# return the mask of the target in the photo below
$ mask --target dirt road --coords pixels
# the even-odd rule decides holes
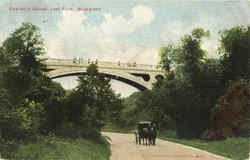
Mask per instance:
[[[156,146],[150,146],[137,145],[135,142],[135,136],[132,134],[127,134],[113,133],[105,132],[102,134],[111,138],[111,149],[112,153],[111,158],[110,160],[229,160],[229,159],[200,150],[191,147],[157,139],[156,142]]]

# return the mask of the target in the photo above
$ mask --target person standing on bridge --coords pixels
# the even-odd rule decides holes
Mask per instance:
[[[136,67],[136,62],[134,62],[133,67]]]

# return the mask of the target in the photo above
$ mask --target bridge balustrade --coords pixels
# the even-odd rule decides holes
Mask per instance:
[[[104,61],[89,60],[81,59],[61,59],[51,58],[46,61],[47,64],[52,65],[81,65],[86,66],[90,64],[88,63],[92,63],[96,64],[96,62],[98,62],[97,65],[104,67],[124,68],[131,68],[144,69],[155,70],[159,70],[156,65],[149,65],[133,63],[122,63],[119,61],[115,63],[114,62]]]

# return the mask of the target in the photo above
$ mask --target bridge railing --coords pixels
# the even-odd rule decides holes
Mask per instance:
[[[122,68],[130,68],[141,69],[156,70],[160,70],[157,66],[157,65],[138,64],[136,63],[121,63],[120,61],[113,63],[115,62],[103,61],[94,60],[76,59],[63,59],[49,58],[46,62],[46,64],[53,65],[73,65],[86,66],[92,63],[96,64],[103,67],[107,67]]]

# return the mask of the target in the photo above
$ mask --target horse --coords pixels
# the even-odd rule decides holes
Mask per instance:
[[[155,127],[150,127],[149,130],[148,135],[148,139],[150,144],[155,145],[156,138],[157,134],[156,129]]]
[[[150,131],[149,128],[143,128],[143,145],[144,143],[144,139],[146,143],[146,147],[148,145],[150,145],[150,137],[149,139],[150,135]]]
[[[149,143],[148,136],[149,138],[149,129],[146,127],[142,128],[139,130],[138,136],[139,140],[139,144],[141,144],[141,139],[142,141],[143,146],[144,144],[148,145]]]
[[[156,135],[156,129],[154,127],[150,126],[147,128],[143,128],[143,133],[141,135],[142,141],[143,139],[143,145],[145,140],[146,146],[149,145],[149,146],[151,145],[155,145]]]

